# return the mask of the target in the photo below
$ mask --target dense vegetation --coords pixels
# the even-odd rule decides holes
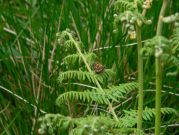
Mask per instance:
[[[69,135],[95,135],[152,134],[176,135],[179,134],[179,54],[179,0],[66,0],[0,0],[0,111],[0,134],[5,135],[52,134]]]

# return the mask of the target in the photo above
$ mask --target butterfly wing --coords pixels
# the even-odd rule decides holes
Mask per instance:
[[[96,73],[100,73],[104,70],[104,66],[101,64],[97,62],[95,64],[94,62],[93,68],[95,72]]]

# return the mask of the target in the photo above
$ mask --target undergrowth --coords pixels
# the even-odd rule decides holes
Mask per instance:
[[[88,69],[96,60],[96,55],[93,53],[86,53],[80,49],[81,43],[75,40],[75,37],[71,34],[69,30],[67,30],[57,34],[59,38],[59,44],[63,46],[64,48],[72,50],[73,54],[68,55],[67,53],[64,54],[68,56],[63,57],[63,67],[64,71],[59,74],[58,81],[60,85],[59,90],[62,88],[64,89],[64,93],[60,94],[56,100],[56,104],[60,107],[64,104],[68,109],[68,115],[56,114],[47,114],[43,117],[40,118],[41,126],[38,132],[42,134],[46,132],[50,134],[62,134],[64,131],[68,134],[79,135],[94,134],[103,135],[107,135],[135,133],[136,129],[135,127],[137,123],[137,110],[129,109],[131,110],[120,109],[120,104],[126,100],[130,95],[136,96],[137,92],[138,84],[135,82],[131,82],[122,84],[114,85],[114,80],[110,79],[115,77],[112,69],[104,69],[101,73],[96,73],[92,68]],[[143,115],[143,119],[146,121],[150,121],[154,118],[155,114],[155,109],[145,108]],[[177,111],[174,109],[165,107],[161,109],[162,114],[173,114],[173,113],[177,115]],[[73,69],[74,62],[76,66],[78,63],[78,69]],[[74,82],[82,85],[80,86],[74,86]],[[66,83],[68,83],[69,87],[65,87]],[[93,87],[85,88],[89,85]],[[78,47],[75,49],[73,51],[74,46]],[[116,121],[115,114],[118,118]],[[73,109],[75,105],[77,108]],[[97,81],[100,84],[96,84]],[[112,112],[114,110],[115,115]],[[112,105],[112,108],[109,106]],[[85,66],[89,66],[88,68]]]
[[[70,134],[85,135],[92,134],[96,135],[140,134],[154,134],[156,127],[155,128],[156,109],[159,122],[156,124],[161,134],[167,134],[174,135],[179,134],[178,100],[179,94],[179,27],[179,1],[175,0],[95,0],[20,0],[16,1],[12,0],[0,0],[0,110],[0,135],[53,134],[67,135]],[[163,18],[159,15],[164,1],[167,2]],[[156,64],[161,67],[159,78],[156,74]],[[155,108],[156,101],[162,105]],[[156,87],[158,87],[159,97],[156,94]],[[157,64],[155,62],[158,56],[160,59]],[[139,90],[144,93],[139,95]],[[143,102],[138,101],[143,98]],[[155,83],[157,79],[159,83]]]

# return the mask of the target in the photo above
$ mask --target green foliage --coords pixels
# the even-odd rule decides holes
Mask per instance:
[[[63,60],[64,63],[68,65],[74,65],[77,61],[79,65],[82,64],[82,60],[80,56],[78,55],[80,54],[70,54],[72,55],[67,55]],[[86,53],[88,54],[84,54],[84,55],[86,59],[89,63],[90,65],[93,64],[95,59],[97,59],[97,57],[95,53]]]
[[[173,52],[176,53],[177,53],[177,52],[179,49],[178,50],[179,42],[179,28],[178,26],[175,30],[174,28],[174,34],[172,36],[172,45],[176,46],[172,49],[174,49]]]
[[[121,121],[119,122],[116,122],[108,116],[101,115],[99,116],[90,116],[79,118],[71,118],[59,115],[47,114],[45,117],[40,119],[40,121],[44,124],[42,124],[40,129],[39,129],[41,132],[42,133],[46,131],[51,134],[54,134],[54,131],[58,131],[56,133],[60,134],[61,133],[60,130],[56,130],[58,129],[62,129],[62,128],[66,130],[71,126],[71,129],[68,134],[73,135],[84,135],[89,134],[108,135],[120,134],[126,133],[135,129],[129,129],[127,128],[129,124],[131,119],[128,119],[128,123],[125,123],[126,119],[124,118],[119,120]],[[58,127],[56,126],[54,125],[58,125]],[[128,118],[130,117],[125,117]],[[120,122],[120,126],[119,125]],[[123,127],[122,125],[123,123]],[[53,125],[55,126],[52,126]]]
[[[178,28],[174,30],[174,34],[172,36],[171,40],[169,40],[163,36],[155,37],[146,41],[144,45],[144,46],[141,51],[141,56],[142,54],[144,58],[146,58],[150,56],[157,56],[161,55],[162,57],[162,62],[166,65],[170,65],[171,68],[176,67],[174,71],[171,72],[168,68],[168,71],[167,76],[171,76],[175,75],[176,76],[179,70],[179,58],[178,54],[179,52],[179,48],[178,41],[179,37],[178,33],[179,29]]]
[[[131,133],[135,131],[134,127],[137,122],[137,110],[128,110],[130,111],[125,110],[123,115],[120,116],[118,121],[115,121],[114,118],[109,115],[110,111],[110,110],[104,113],[106,116],[101,116],[89,115],[78,118],[67,117],[60,114],[48,114],[40,119],[41,123],[41,127],[39,130],[44,132],[48,132],[51,134],[60,133],[64,130],[69,132],[67,133],[73,135],[77,134],[82,135],[93,133],[101,135],[104,134]],[[107,106],[110,100],[113,104],[118,103],[126,99],[128,95],[133,91],[138,88],[138,84],[134,82],[131,83],[120,84],[119,86],[109,85],[101,91],[101,88],[96,87],[95,89],[86,90],[74,87],[70,87],[70,90],[75,88],[75,91],[69,91],[69,89],[66,89],[66,92],[59,95],[55,103],[60,107],[70,101],[70,106],[72,106],[78,102],[91,105],[92,104]],[[106,70],[99,74],[95,74],[95,72],[83,71],[74,71],[74,70],[62,72],[60,73],[58,78],[58,82],[62,85],[65,80],[72,82],[91,83],[94,85],[96,84],[96,80],[103,84],[105,80],[109,81],[108,78],[112,76],[111,70]],[[155,114],[155,110],[147,108],[144,110],[143,119],[149,122],[153,118]],[[171,108],[163,108],[162,111],[163,114],[175,113],[176,115],[176,110]],[[64,58],[71,58],[71,62],[72,61],[76,60],[82,57],[77,54],[73,55],[69,55]],[[87,53],[83,56],[91,56],[93,55]],[[80,63],[84,62],[82,58]],[[94,61],[91,57],[90,60]],[[68,59],[68,65],[70,66]],[[51,126],[53,125],[59,125],[57,126]],[[69,113],[74,113],[73,111]]]
[[[96,79],[101,83],[103,84],[104,81],[110,79],[110,77],[114,76],[114,72],[110,69],[105,69],[105,71],[99,75],[99,74],[92,73],[94,74],[92,74],[86,71],[73,71],[75,70],[69,71],[61,72],[58,78],[58,82],[61,83],[63,82],[63,80],[75,79],[76,80],[83,81],[87,80],[91,83],[95,83],[95,79]]]
[[[121,84],[118,86],[109,86],[109,89],[104,89],[104,92],[101,92],[98,88],[90,90],[86,90],[82,92],[74,91],[70,91],[62,94],[57,98],[56,102],[58,106],[65,103],[67,101],[65,100],[70,100],[74,99],[78,101],[85,102],[91,103],[89,102],[94,101],[99,104],[108,104],[108,100],[118,102],[120,102],[120,99],[122,99],[126,96],[124,95],[127,94],[131,92],[131,91],[136,89],[137,87],[137,83],[128,83],[126,84]]]
[[[82,80],[80,81],[84,80],[83,81],[87,79],[88,79],[89,82],[91,82],[95,83],[95,79],[94,74],[92,74],[86,71],[68,71],[61,73],[58,78],[59,83],[60,83],[64,80],[75,79]],[[102,78],[99,78],[98,81],[103,82]]]
[[[66,80],[71,81],[69,82],[77,81],[81,83],[85,81],[86,82],[94,84],[92,85],[97,85],[97,89],[86,90],[82,90],[78,89],[75,91],[68,91],[62,94],[60,94],[56,101],[56,103],[59,107],[63,104],[66,104],[66,101],[69,101],[74,104],[72,101],[84,102],[84,104],[89,104],[94,103],[99,105],[101,104],[106,106],[107,105],[108,107],[109,101],[118,103],[123,100],[120,99],[125,99],[129,93],[137,88],[137,83],[131,83],[121,84],[118,86],[111,85],[111,84],[105,88],[101,89],[96,83],[96,80],[102,84],[103,84],[107,81],[108,82],[109,80],[114,74],[111,69],[105,69],[102,73],[96,74],[95,72],[85,71],[74,71],[74,70],[62,72],[59,74],[58,81],[61,85]],[[75,134],[84,134],[94,132],[99,132],[99,134],[108,133],[113,132],[106,130],[106,131],[100,128],[100,131],[99,128],[100,125],[103,120],[103,125],[108,127],[108,125],[106,125],[105,121],[109,121],[104,119],[105,117],[100,118],[96,118],[99,120],[95,121],[96,117],[92,116],[89,120],[85,120],[85,122],[90,120],[91,122],[88,123],[94,123],[95,125],[96,126],[86,128],[80,126],[80,127],[77,125],[84,125],[86,124],[82,123],[86,118],[80,117],[82,118],[78,118],[78,124],[76,122],[76,129],[72,130],[69,131],[74,133]],[[64,119],[62,117],[62,120],[58,120],[55,116],[51,118],[51,115],[47,115],[41,121],[45,122],[48,125],[50,125],[47,130],[50,129],[48,132],[52,132],[51,135],[55,129],[58,131],[56,126],[54,126],[54,129],[51,129],[53,124],[59,125],[61,125],[56,123],[57,120],[60,124]],[[90,61],[95,61],[92,56],[96,56],[93,54],[85,54],[85,55],[77,53],[78,54],[67,56],[66,55],[65,60],[68,64],[70,67],[70,64],[68,60],[70,57],[71,61],[73,61],[81,59],[80,63],[83,62],[86,64],[83,58],[84,55],[86,61],[87,60],[85,56],[90,56]],[[63,32],[60,36],[60,40],[64,39],[65,36],[68,35],[69,39],[67,38],[68,42],[69,42],[75,45],[75,41],[71,42],[68,40],[73,40],[71,35],[70,32],[66,33],[67,32]],[[111,127],[115,125],[110,123],[108,124],[111,124],[110,130],[115,130]],[[49,119],[53,119],[52,120],[52,123],[48,124]],[[48,128],[43,123],[42,127]],[[67,41],[64,41],[64,45],[65,43]],[[73,88],[74,89],[72,86],[71,89]],[[112,119],[110,121],[112,121],[113,117]]]
[[[62,130],[68,131],[68,134],[73,135],[84,135],[88,134],[93,133],[100,135],[110,135],[131,133],[135,131],[135,128],[132,128],[136,125],[137,121],[136,117],[137,115],[137,111],[135,110],[130,110],[128,111],[124,110],[124,116],[120,118],[117,122],[110,117],[106,115],[102,115],[98,116],[89,115],[85,117],[75,118],[68,117],[58,114],[47,114],[43,117],[40,118],[41,126],[39,130],[40,134],[47,132],[50,134],[61,134]],[[143,115],[143,119],[146,121],[150,121],[154,118],[155,114],[155,109],[151,108],[145,108]],[[175,109],[171,108],[161,108],[161,111],[163,115],[168,114],[173,114],[178,115],[178,113]]]
[[[115,10],[120,13],[122,11],[127,11],[125,10],[132,11],[136,9],[136,5],[137,4],[137,5],[142,6],[143,2],[143,0],[136,0],[137,3],[135,4],[134,1],[135,0],[124,0],[126,1],[122,0],[116,0],[115,3]]]
[[[166,38],[162,36],[157,36],[155,37],[154,37],[146,41],[142,50],[141,51],[141,55],[143,55],[145,57],[154,55],[156,56],[161,55],[165,53],[166,55],[166,53],[170,53],[171,48],[170,44],[171,45],[170,41]],[[158,50],[155,55],[155,49]],[[158,51],[158,55],[157,53]]]
[[[167,70],[166,76],[177,76],[179,73],[179,54],[178,56],[179,52],[179,41],[178,43],[179,39],[179,28],[176,28],[174,31],[173,36],[172,34],[171,42],[170,53],[166,54],[164,54],[163,58],[164,56],[163,61],[167,62],[166,63],[166,65],[170,65],[170,69]]]
[[[0,134],[15,135],[38,134],[37,131],[41,132],[44,131],[48,134],[57,134],[68,135],[69,131],[72,134],[80,134],[84,131],[87,134],[95,129],[99,129],[98,134],[133,134],[136,129],[136,121],[135,114],[131,115],[124,113],[137,108],[137,84],[128,88],[125,87],[132,85],[131,81],[137,82],[137,66],[136,45],[135,40],[126,40],[130,36],[135,36],[135,30],[136,18],[145,23],[153,23],[150,25],[146,25],[141,29],[142,39],[147,40],[151,38],[156,33],[158,16],[163,1],[157,0],[153,0],[151,7],[147,12],[146,17],[142,17],[140,13],[145,5],[145,1],[137,0],[137,9],[133,0],[84,0],[34,0],[28,1],[16,0],[0,0],[0,11],[1,15],[0,24],[0,102]],[[175,17],[175,22],[164,24],[163,29],[163,34],[165,38],[169,39],[170,45],[169,53],[163,54],[164,67],[163,83],[162,104],[163,107],[167,106],[178,110],[178,90],[179,86],[178,81],[178,42],[179,38],[177,25],[178,21]],[[144,87],[148,89],[155,89],[154,80],[155,68],[153,57],[147,57],[144,61],[145,66],[144,73]],[[163,134],[179,134],[179,130],[174,123],[179,119],[172,114],[162,115],[162,130]],[[149,115],[152,120],[146,119],[143,123],[143,131],[153,135],[154,118]],[[151,91],[145,93],[144,106],[153,107],[154,103],[154,93]],[[167,15],[178,12],[179,6],[179,1],[173,0],[167,10]],[[105,70],[100,73],[94,73],[92,65],[96,60],[105,66]],[[54,107],[55,99],[71,92],[75,92],[71,99],[68,96],[63,99],[59,108]],[[106,103],[101,104],[101,101],[97,101],[101,98],[105,97],[105,101],[109,99],[117,115],[119,122],[113,117],[111,109]],[[89,71],[81,56],[77,51],[74,45],[74,40],[86,60],[92,72],[88,75]],[[68,73],[67,73],[60,84],[57,80],[63,73],[72,71],[76,72],[70,78]],[[66,35],[58,41],[55,33],[68,29]],[[91,98],[89,103],[85,97],[99,92],[102,96],[97,97],[98,99]],[[43,117],[41,122],[44,120],[44,124],[40,123],[47,129],[38,131],[39,125],[38,121],[39,117]],[[103,92],[98,87],[96,83],[89,78],[93,74],[92,78],[100,82]],[[88,93],[83,97],[85,102],[78,96],[84,92]],[[69,38],[68,33],[72,33],[73,41]],[[83,128],[86,121],[90,128]],[[101,125],[107,127],[103,130],[100,129]],[[48,115],[42,115],[46,112],[50,112]],[[44,118],[48,116],[48,123]],[[84,72],[85,80],[83,80],[83,73],[80,72]],[[82,75],[78,78],[78,72]],[[117,33],[113,32],[116,29]]]
[[[38,134],[44,134],[47,130],[48,132],[48,134],[55,135],[55,133],[57,133],[56,131],[60,130],[64,130],[68,128],[73,121],[72,121],[70,117],[66,117],[62,115],[58,114],[46,114],[44,117],[39,119],[40,122],[41,120],[41,126],[38,132],[40,133]]]
[[[136,39],[136,25],[141,26],[143,22],[145,24],[150,24],[152,23],[151,20],[147,20],[145,16],[141,13],[143,12],[139,10],[143,8],[144,8],[145,4],[142,0],[130,1],[117,0],[114,7],[116,14],[114,14],[114,30],[113,32],[117,33],[119,31],[120,21],[122,24],[122,31],[123,33],[128,35],[131,40]],[[150,7],[150,2],[148,6],[149,9]]]

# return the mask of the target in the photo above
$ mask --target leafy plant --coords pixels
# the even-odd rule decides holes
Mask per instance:
[[[80,49],[78,42],[77,42],[69,31],[65,31],[61,33],[60,32],[60,36],[58,33],[60,45],[61,44],[73,47],[72,46],[74,45],[77,49],[77,53],[74,55],[67,56],[64,58],[65,62],[64,63],[69,66],[77,60],[80,70],[73,70],[71,69],[67,71],[63,72],[62,71],[59,75],[58,80],[61,85],[63,84],[63,81],[68,80],[69,83],[77,80],[81,83],[91,83],[91,85],[96,88],[95,89],[85,90],[81,88],[77,88],[74,92],[70,90],[75,88],[74,87],[70,87],[70,89],[66,88],[65,89],[66,92],[62,94],[57,98],[56,103],[60,106],[66,103],[66,101],[73,103],[75,101],[74,100],[79,102],[79,101],[90,104],[90,105],[96,103],[94,104],[109,106],[109,110],[105,110],[110,113],[111,113],[113,119],[117,122],[118,118],[116,114],[112,105],[120,102],[120,100],[124,99],[131,91],[136,89],[138,84],[134,83],[130,83],[124,84],[117,86],[115,86],[111,84],[107,85],[107,88],[102,88],[102,86],[106,86],[103,84],[109,84],[105,82],[109,82],[111,77],[115,75],[114,74],[111,69],[106,69],[100,73],[98,74],[90,68],[90,64],[96,60],[92,58],[96,55],[94,54],[91,55],[86,53],[86,55],[84,55]],[[84,63],[85,65],[80,67],[81,63]],[[87,57],[91,61],[87,62]],[[70,57],[70,61],[66,60]],[[68,113],[72,114],[75,112],[70,112]],[[72,48],[67,48],[70,49]]]
[[[137,132],[141,134],[154,134],[155,100],[156,85],[155,66],[155,57],[156,45],[160,45],[157,48],[161,54],[162,75],[161,104],[161,110],[166,109],[165,113],[161,112],[160,133],[174,135],[179,134],[178,125],[179,117],[172,109],[178,111],[179,84],[178,63],[178,23],[179,1],[175,0],[168,0],[166,11],[166,15],[162,17],[162,34],[159,36],[156,35],[158,20],[163,1],[155,0],[107,0],[103,1],[97,0],[43,0],[39,1],[35,0],[28,1],[0,0],[0,85],[0,134],[5,135],[11,135],[38,134],[38,131],[47,134],[51,133],[64,135],[81,133],[86,134],[90,133],[99,134],[133,134]],[[55,33],[63,31],[68,28],[67,32],[71,35],[74,40],[70,40],[68,34],[58,43],[59,38]],[[142,125],[141,130],[137,130],[141,122],[137,120],[140,111],[144,113],[139,115],[142,120]],[[138,87],[141,91],[144,87],[143,96],[140,96]],[[143,103],[138,110],[138,103],[142,103]],[[74,41],[80,50],[77,51]],[[167,114],[167,109],[172,112]],[[136,99],[144,99],[142,102]],[[41,117],[40,123],[38,123],[39,117]],[[90,126],[84,127],[85,123]],[[143,67],[143,71],[138,67]],[[143,78],[143,82],[138,80]],[[55,103],[60,106],[55,107]],[[143,73],[143,77],[139,75]]]
[[[110,83],[105,87],[107,88],[102,88],[106,82],[109,82],[109,78],[114,74],[110,71],[113,69],[106,69],[101,73],[98,74],[90,68],[89,64],[86,58],[88,56],[95,56],[95,54],[91,55],[80,53],[83,51],[78,49],[75,55],[70,55],[70,59],[70,61],[66,60],[69,56],[65,56],[64,63],[69,66],[77,60],[79,66],[84,62],[86,65],[80,67],[82,69],[73,71],[72,69],[66,71],[59,74],[58,81],[65,90],[65,92],[59,95],[55,103],[60,107],[66,104],[69,108],[69,112],[70,116],[65,116],[61,114],[47,114],[43,117],[40,118],[41,126],[38,132],[43,133],[47,132],[50,134],[60,134],[64,131],[74,135],[97,134],[101,135],[104,134],[116,134],[131,133],[137,130],[133,127],[137,124],[136,110],[125,111],[125,110],[120,111],[121,115],[117,115],[115,111],[119,109],[117,106],[127,98],[130,93],[131,95],[138,86],[136,82],[121,84],[118,87]],[[60,34],[60,41],[63,40],[65,46],[64,36],[67,41],[72,46],[73,44],[78,48],[78,42],[75,41],[73,36],[67,31],[65,31]],[[146,120],[151,120],[155,113],[155,110],[146,108],[142,117]],[[77,87],[73,86],[73,82],[83,84],[80,86],[85,86],[90,84],[92,85],[91,89],[87,89],[87,90],[82,87]],[[172,113],[178,114],[174,109],[167,108],[163,108],[163,114]],[[88,107],[83,107],[80,103],[78,106],[78,114],[72,110],[72,107],[79,102]],[[72,86],[68,87],[63,86],[66,79],[70,85],[70,82]],[[96,106],[97,108],[90,111],[91,106]],[[103,106],[103,110],[98,109],[98,105],[99,106]],[[95,59],[90,58],[93,62]],[[115,105],[117,107],[111,107]],[[99,113],[101,115],[95,115]],[[76,56],[72,58],[71,56]],[[85,71],[88,69],[90,71]],[[86,64],[88,67],[87,69]]]

